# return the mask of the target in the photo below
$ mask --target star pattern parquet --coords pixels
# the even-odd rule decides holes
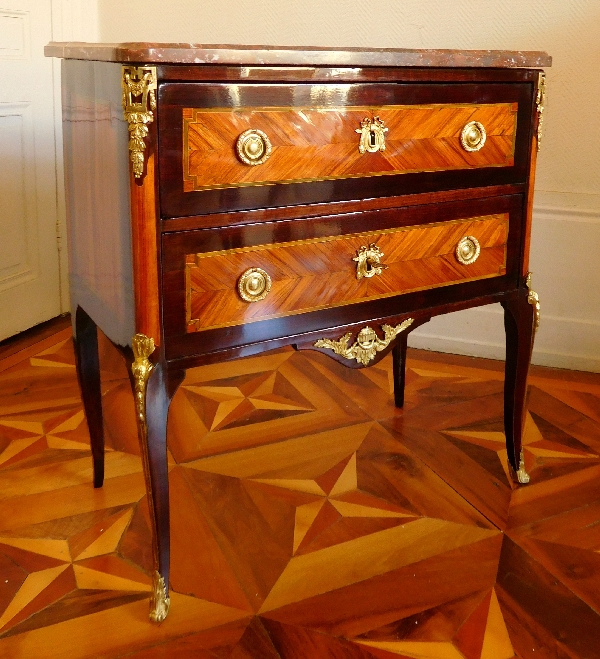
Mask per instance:
[[[348,370],[320,353],[287,350],[189,370],[173,402],[169,424],[172,549],[172,609],[163,625],[152,625],[147,618],[151,560],[148,513],[129,382],[122,358],[105,339],[101,341],[107,459],[105,487],[94,491],[88,435],[75,375],[69,328],[0,360],[0,657],[96,658],[381,659],[595,659],[600,651],[600,376],[533,368],[524,447],[531,485],[515,488],[507,474],[502,421],[502,364],[415,351],[409,353],[405,409],[393,407],[390,358],[366,370]]]

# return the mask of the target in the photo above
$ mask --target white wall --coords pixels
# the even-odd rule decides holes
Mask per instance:
[[[600,249],[600,130],[597,117],[600,94],[600,1],[594,0],[461,0],[442,2],[431,0],[381,0],[373,4],[357,0],[305,0],[299,3],[282,0],[232,0],[228,2],[143,0],[98,0],[100,41],[152,41],[377,47],[546,50],[554,57],[554,66],[547,71],[548,93],[544,138],[538,161],[531,259],[534,286],[542,301],[542,321],[533,355],[536,363],[600,372],[600,269],[596,264]],[[502,358],[504,342],[501,310],[493,306],[437,318],[410,335],[412,346]]]

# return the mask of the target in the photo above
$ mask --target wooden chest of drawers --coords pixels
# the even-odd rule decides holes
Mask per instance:
[[[407,333],[435,315],[499,301],[504,307],[507,338],[505,426],[510,467],[519,483],[529,480],[520,459],[527,371],[540,308],[536,293],[529,289],[528,256],[535,159],[539,141],[545,89],[542,68],[551,64],[544,53],[200,47],[171,44],[49,44],[46,54],[63,58],[63,108],[72,303],[79,375],[92,443],[96,487],[103,481],[103,432],[96,329],[98,325],[129,359],[151,512],[156,573],[151,618],[162,621],[168,611],[169,531],[166,425],[169,403],[189,366],[243,356],[286,345],[320,350],[352,368],[368,366],[393,351],[396,405],[402,406]]]

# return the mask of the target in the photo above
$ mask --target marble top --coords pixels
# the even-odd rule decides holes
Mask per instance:
[[[457,50],[378,49],[240,45],[131,42],[121,43],[50,42],[45,48],[45,55],[51,57],[128,63],[237,65],[258,66],[369,66],[384,67],[388,66],[425,67],[542,68],[551,66],[552,59],[547,53],[539,51]]]

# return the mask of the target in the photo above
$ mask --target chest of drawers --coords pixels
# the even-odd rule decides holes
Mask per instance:
[[[63,117],[72,305],[78,370],[92,445],[95,487],[103,482],[103,429],[97,341],[98,325],[129,359],[152,523],[155,575],[150,618],[161,621],[168,611],[169,527],[166,426],[169,404],[188,367],[243,356],[286,345],[319,350],[353,368],[367,367],[393,352],[396,406],[403,405],[404,367],[408,332],[438,314],[496,302],[504,306],[506,335],[505,426],[509,463],[518,482],[529,480],[520,458],[527,371],[540,308],[537,296],[529,287],[528,256],[535,160],[540,138],[545,89],[542,68],[551,64],[546,53],[311,49],[139,44],[49,44],[46,54],[63,58]]]

